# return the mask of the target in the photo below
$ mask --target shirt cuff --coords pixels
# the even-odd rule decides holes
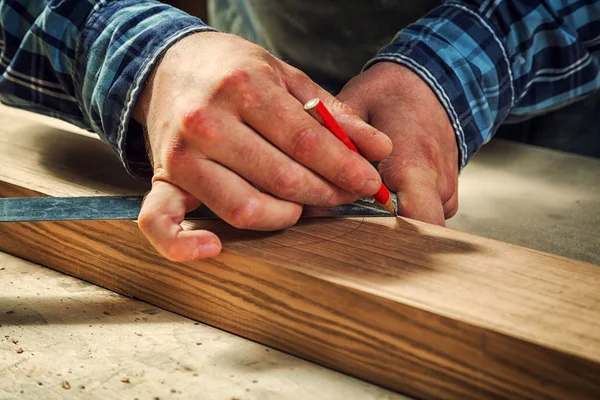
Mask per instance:
[[[182,38],[193,33],[205,31],[215,31],[200,20],[172,7],[153,1],[125,0],[109,2],[98,2],[91,14],[82,33],[82,39],[76,59],[75,84],[82,97],[83,110],[92,127],[112,147],[130,174],[142,179],[149,179],[152,175],[152,169],[146,152],[142,128],[132,118],[133,109],[145,81],[161,57],[168,48]]]
[[[482,144],[490,140],[495,132],[514,105],[514,93],[513,82],[509,59],[505,48],[499,36],[485,19],[477,11],[462,4],[448,3],[436,8],[416,22],[399,32],[392,42],[380,50],[378,54],[366,64],[365,69],[376,63],[384,61],[396,62],[410,69],[417,74],[429,85],[448,114],[456,135],[460,156],[459,165],[462,169]]]

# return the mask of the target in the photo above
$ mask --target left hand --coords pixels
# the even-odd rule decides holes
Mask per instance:
[[[354,78],[345,86],[337,98],[348,105],[370,124],[390,137],[393,143],[393,150],[390,156],[379,164],[379,170],[387,187],[398,194],[400,215],[430,223],[445,226],[445,220],[455,215],[458,209],[458,151],[456,137],[446,112],[429,86],[417,75],[404,66],[390,62],[380,62]]]

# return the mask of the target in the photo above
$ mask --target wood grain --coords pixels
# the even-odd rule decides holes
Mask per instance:
[[[161,259],[139,232],[135,222],[0,223],[0,249],[274,347],[398,391],[423,398],[464,399],[503,398],[600,399],[600,267],[405,219],[372,218],[368,219],[305,220],[289,230],[271,233],[239,231],[215,220],[196,224],[217,231],[224,244],[224,252],[214,259],[181,265]],[[147,188],[127,177],[104,145],[96,140],[0,115],[0,196],[120,194],[142,193]]]

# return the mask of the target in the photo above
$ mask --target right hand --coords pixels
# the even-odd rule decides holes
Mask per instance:
[[[135,107],[134,119],[146,126],[154,172],[152,189],[145,199],[139,218],[139,227],[159,252],[173,261],[185,261],[214,256],[221,252],[221,243],[216,235],[204,230],[184,231],[180,225],[186,213],[203,203],[225,221],[237,228],[259,230],[277,230],[296,224],[304,205],[333,206],[354,201],[357,197],[373,195],[382,184],[377,170],[363,158],[350,150],[303,110],[303,103],[319,96],[367,159],[378,161],[388,156],[392,147],[390,139],[363,121],[348,107],[339,102],[300,71],[275,58],[264,49],[236,36],[222,33],[205,32],[188,36],[171,47],[154,70]]]

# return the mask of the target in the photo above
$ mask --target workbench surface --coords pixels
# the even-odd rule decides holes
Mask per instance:
[[[0,398],[115,398],[164,399],[191,398],[216,399],[401,399],[405,397],[174,314],[119,295],[37,265],[0,253],[0,280],[4,292],[0,298]],[[460,213],[449,223],[449,227],[577,259],[600,264],[600,161],[497,140],[483,149],[463,172],[460,179]],[[0,109],[23,118],[30,115],[12,110]],[[54,126],[65,127],[62,123],[51,122]]]
[[[404,397],[336,372],[138,301],[114,293],[82,281],[5,254],[0,253],[0,280],[3,290],[0,301],[0,399],[26,398],[53,399],[65,398],[142,399],[282,399],[404,399]]]
[[[448,222],[448,227],[538,250],[600,265],[600,159],[585,157],[497,139],[484,147],[464,170],[459,181],[459,213]]]

